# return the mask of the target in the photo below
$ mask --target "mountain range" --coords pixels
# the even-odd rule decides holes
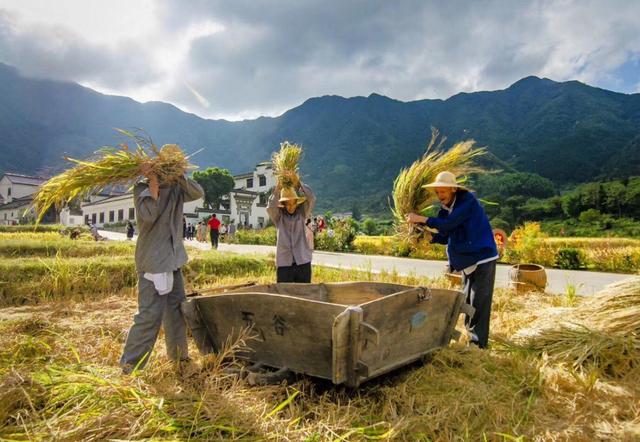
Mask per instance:
[[[534,77],[523,78],[504,90],[457,94],[445,100],[431,99],[404,102],[376,94],[364,97],[325,96],[311,99],[277,117],[265,117],[237,122],[205,119],[163,102],[140,103],[126,97],[105,95],[77,84],[24,77],[14,68],[0,63],[0,170],[33,174],[50,175],[67,166],[62,156],[84,158],[101,146],[117,144],[122,139],[112,128],[143,128],[158,144],[177,143],[190,152],[204,148],[193,160],[202,168],[213,165],[230,169],[232,173],[247,172],[258,163],[268,159],[284,139],[302,144],[305,152],[301,167],[305,180],[317,191],[320,209],[345,210],[357,205],[366,212],[385,211],[393,181],[399,170],[409,164],[424,152],[432,126],[448,137],[448,146],[457,141],[474,138],[479,146],[487,146],[493,168],[536,173],[550,179],[560,187],[607,177],[620,178],[640,174],[640,94],[623,94],[589,86],[576,81],[560,82]]]

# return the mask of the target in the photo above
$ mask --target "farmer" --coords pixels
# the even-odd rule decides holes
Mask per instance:
[[[218,248],[219,236],[219,230],[221,223],[217,218],[216,214],[213,214],[208,223],[210,230],[210,237],[213,250]]]
[[[188,260],[182,239],[183,229],[183,203],[201,198],[204,193],[199,184],[189,178],[183,177],[175,184],[161,183],[156,175],[147,167],[143,167],[142,173],[147,177],[147,182],[138,182],[134,188],[134,202],[139,233],[135,254],[135,259],[138,276],[138,309],[127,338],[120,364],[124,374],[131,373],[135,367],[143,367],[148,360],[162,324],[164,330],[168,357],[175,362],[188,360],[186,329],[180,306],[185,297],[181,268]]]
[[[276,259],[277,273],[277,282],[311,283],[311,269],[312,251],[307,240],[305,221],[309,218],[315,204],[315,196],[311,189],[304,184],[300,183],[300,189],[289,187],[282,188],[277,184],[269,200],[267,211],[277,230]],[[298,190],[305,196],[298,196]]]
[[[463,290],[466,295],[467,302],[476,309],[472,318],[466,317],[465,323],[470,333],[472,343],[481,348],[486,348],[488,343],[491,307],[495,279],[496,261],[499,256],[489,220],[477,199],[469,190],[458,184],[453,173],[445,171],[438,174],[434,182],[425,186],[434,190],[442,206],[437,217],[426,217],[413,213],[407,215],[407,222],[421,224],[438,231],[431,238],[432,243],[447,244],[447,253],[451,271],[463,271]]]

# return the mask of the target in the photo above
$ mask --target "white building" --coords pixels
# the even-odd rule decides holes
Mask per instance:
[[[33,211],[29,209],[32,202],[33,195],[46,180],[45,178],[6,172],[0,180],[0,224],[16,224],[26,218],[33,218]],[[54,219],[48,221],[56,221]],[[25,216],[26,210],[28,212]]]
[[[237,224],[257,228],[266,226],[268,218],[266,207],[269,193],[275,185],[275,179],[273,175],[273,168],[271,162],[265,162],[257,165],[255,169],[251,172],[234,176],[234,189],[228,196],[224,197],[221,206],[216,210],[205,208],[203,199],[185,203],[183,210],[188,223],[195,224],[202,220],[208,220],[214,212],[224,223],[232,220]],[[95,223],[99,228],[106,224],[123,223],[129,220],[135,220],[135,211],[132,192],[105,197],[101,199],[95,198],[90,202],[82,203],[82,214],[84,223]],[[63,223],[68,219],[66,214],[60,218]]]

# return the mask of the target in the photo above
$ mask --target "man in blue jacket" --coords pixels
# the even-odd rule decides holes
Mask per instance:
[[[446,244],[450,268],[454,271],[463,271],[463,290],[467,297],[467,302],[475,308],[475,313],[472,318],[467,317],[465,322],[470,332],[472,342],[482,348],[486,348],[488,344],[491,305],[495,279],[496,263],[499,256],[490,223],[482,207],[474,195],[467,189],[457,183],[455,175],[447,171],[439,173],[434,182],[424,187],[433,188],[442,206],[437,217],[426,217],[413,213],[407,215],[407,220],[413,223],[422,224],[437,231],[431,238],[432,243]]]

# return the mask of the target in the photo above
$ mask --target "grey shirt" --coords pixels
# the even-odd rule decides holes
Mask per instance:
[[[293,265],[294,262],[299,265],[310,263],[312,259],[312,252],[306,239],[305,228],[305,222],[310,216],[315,205],[316,199],[314,194],[308,186],[301,184],[302,191],[306,197],[306,201],[302,204],[298,206],[296,210],[293,214],[289,214],[286,210],[278,207],[279,201],[279,196],[274,193],[270,197],[267,209],[269,215],[277,230],[276,261],[276,267],[285,267]]]
[[[182,234],[183,204],[200,198],[204,195],[202,187],[194,181],[186,177],[177,184],[160,186],[158,199],[154,200],[151,196],[147,183],[141,182],[136,184],[134,188],[134,203],[139,234],[136,246],[135,257],[137,272],[154,273],[173,272],[187,263],[187,257],[183,242]]]

